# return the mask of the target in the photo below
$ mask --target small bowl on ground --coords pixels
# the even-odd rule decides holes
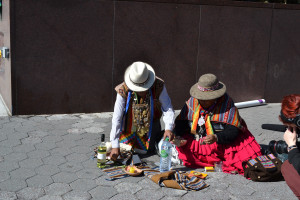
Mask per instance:
[[[125,167],[124,170],[125,173],[131,176],[138,176],[143,172],[142,170],[137,168],[137,167],[133,165],[129,165]]]

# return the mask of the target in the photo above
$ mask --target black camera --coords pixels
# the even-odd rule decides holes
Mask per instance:
[[[288,152],[287,147],[288,149],[288,146],[285,141],[281,140],[277,141],[273,140],[271,141],[270,141],[268,146],[268,150],[264,149],[266,152],[270,152],[276,155],[279,154],[287,154]],[[262,128],[264,129],[276,131],[283,132],[285,132],[288,127],[283,125],[269,124],[262,124]],[[300,130],[299,128],[295,131],[297,131],[297,137],[300,137]],[[299,142],[297,142],[297,146],[299,146]]]
[[[285,141],[281,140],[277,141],[273,140],[269,142],[269,147],[270,151],[274,154],[279,154],[288,153],[288,149],[287,151],[288,146]]]

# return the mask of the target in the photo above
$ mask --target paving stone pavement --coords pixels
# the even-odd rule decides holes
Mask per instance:
[[[0,117],[0,199],[8,200],[19,199],[62,199],[67,200],[110,199],[115,200],[132,199],[182,199],[186,200],[195,199],[287,199],[291,200],[297,199],[284,181],[279,182],[263,183],[252,182],[239,175],[234,175],[217,172],[209,173],[206,183],[210,184],[208,188],[195,192],[161,188],[150,180],[144,177],[131,177],[113,181],[105,181],[106,175],[96,167],[96,160],[90,160],[94,148],[100,141],[100,133],[105,133],[108,141],[111,124],[112,113],[97,113],[93,114],[49,115]],[[267,145],[270,140],[281,140],[283,133],[260,129],[262,123],[280,124],[278,117],[281,104],[269,104],[262,106],[240,109],[240,113],[247,123],[250,130],[260,144]],[[159,162],[158,156],[151,156],[144,160],[150,163]]]

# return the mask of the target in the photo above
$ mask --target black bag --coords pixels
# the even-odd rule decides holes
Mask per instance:
[[[282,162],[272,154],[267,155],[259,156],[257,158],[249,160],[243,165],[244,171],[244,177],[249,178],[253,181],[264,182],[269,182],[280,181],[284,180],[284,179],[281,173],[281,168]]]

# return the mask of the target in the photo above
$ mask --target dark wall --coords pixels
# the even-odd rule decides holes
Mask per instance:
[[[215,73],[227,86],[228,92],[236,102],[264,98],[269,102],[279,102],[284,94],[300,92],[296,87],[299,83],[299,42],[297,38],[300,27],[298,10],[292,10],[286,7],[278,8],[272,4],[199,0],[179,1],[144,1],[68,0],[61,1],[55,0],[33,1],[11,0],[11,9],[13,114],[29,114],[95,112],[112,111],[116,94],[113,88],[123,80],[123,72],[134,61],[144,61],[153,66],[158,76],[164,79],[175,109],[180,109],[189,95],[189,89],[198,79],[201,74],[209,72]],[[288,80],[294,80],[292,86]]]
[[[140,60],[148,63],[153,66],[158,76],[165,80],[166,86],[174,107],[178,109],[183,105],[186,98],[188,98],[190,88],[198,78],[196,74],[197,70],[197,59],[199,27],[199,13],[200,9],[198,5],[176,4],[166,4],[146,2],[147,3],[135,2],[116,2],[115,7],[115,27],[114,54],[115,62],[114,85],[123,81],[123,74],[125,70],[132,62]]]
[[[56,0],[39,1],[29,0],[30,1],[15,0],[11,6],[13,18],[12,35],[12,49],[13,59],[12,63],[13,71],[13,114],[36,114],[59,113],[90,112],[109,111],[112,107],[112,85],[113,63],[113,21],[114,9],[112,1],[102,2],[90,0],[66,0],[62,1]]]
[[[271,37],[269,55],[268,69],[266,85],[265,96],[270,100],[268,101],[277,102],[282,99],[282,96],[294,93],[300,94],[300,40],[298,39],[300,34],[300,10],[282,10],[278,9],[273,11],[273,16]]]
[[[197,76],[200,76],[201,74],[211,72],[217,75],[219,79],[227,85],[229,95],[233,97],[235,101],[245,101],[264,98],[268,99],[264,96],[267,69],[268,57],[269,40],[271,24],[271,16],[272,10],[268,9],[247,7],[219,6],[207,6],[201,6],[201,20],[200,31],[198,71]]]

